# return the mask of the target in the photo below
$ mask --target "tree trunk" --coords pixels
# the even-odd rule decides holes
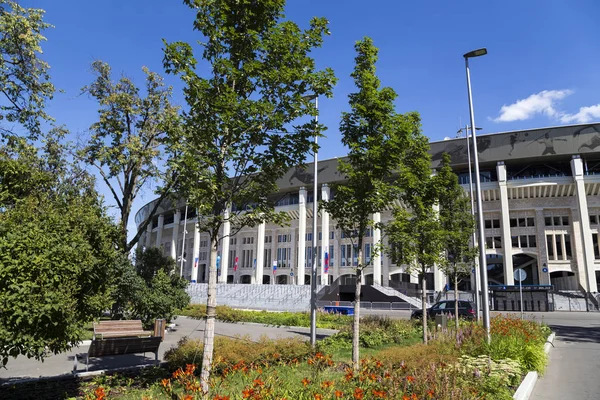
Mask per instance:
[[[426,345],[428,343],[427,326],[427,314],[426,291],[426,275],[424,267],[422,270],[422,294],[421,298],[422,302],[422,325],[423,337],[423,341]]]
[[[204,397],[207,397],[209,389],[209,381],[213,357],[214,347],[215,324],[216,312],[216,303],[217,275],[216,262],[218,246],[218,234],[215,234],[211,239],[211,249],[209,270],[208,279],[207,312],[204,336],[204,344],[201,377],[201,384]]]
[[[356,273],[355,300],[354,308],[353,329],[352,354],[352,359],[354,371],[358,373],[360,366],[359,354],[360,322],[360,301],[362,277],[362,270],[361,266],[362,262],[362,241],[359,240],[358,263]]]
[[[458,311],[459,307],[458,290],[458,275],[456,272],[454,275],[454,288],[455,308],[454,312],[455,316],[455,325],[457,338],[458,338],[459,322],[459,318]]]

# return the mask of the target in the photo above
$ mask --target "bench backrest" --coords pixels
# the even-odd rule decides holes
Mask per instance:
[[[97,323],[94,323],[94,329],[95,333],[113,333],[135,331],[144,331],[141,320],[109,320],[107,321],[101,321]]]
[[[111,355],[118,355],[140,353],[150,352],[155,353],[157,352],[162,339],[159,335],[158,337],[126,338],[116,338],[101,340],[93,340],[90,346],[88,353],[89,357],[99,357]]]

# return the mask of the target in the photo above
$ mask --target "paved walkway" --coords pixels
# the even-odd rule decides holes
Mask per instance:
[[[77,355],[79,360],[78,369],[79,373],[85,371],[85,355],[90,347],[82,345],[68,352],[50,356],[42,362],[20,356],[16,359],[10,358],[6,369],[0,369],[0,383],[31,377],[39,377],[58,376],[72,373],[74,362],[74,356]],[[235,324],[216,322],[215,335],[234,337],[245,336],[252,340],[256,340],[263,336],[274,338],[299,336],[309,339],[310,333],[310,328],[287,328],[269,327],[253,324]],[[168,334],[159,349],[159,359],[162,360],[166,351],[177,344],[180,339],[186,336],[196,339],[203,339],[204,327],[204,321],[179,316],[175,321],[178,325],[176,330]],[[89,371],[109,369],[154,363],[154,354],[147,353],[97,358],[90,358]],[[317,329],[318,339],[333,334],[335,330],[323,329]]]
[[[600,313],[565,313],[557,312],[545,315],[545,321],[556,333],[554,347],[550,351],[549,365],[545,375],[538,380],[531,397],[532,400],[552,400],[556,399],[587,400],[600,400]]]

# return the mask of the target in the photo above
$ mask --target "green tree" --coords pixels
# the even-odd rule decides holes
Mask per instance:
[[[340,128],[342,135],[342,143],[349,148],[347,160],[340,160],[338,166],[339,174],[344,177],[344,182],[335,186],[335,196],[331,201],[322,203],[322,207],[328,211],[336,222],[337,227],[353,240],[354,249],[358,255],[355,290],[353,329],[353,346],[352,357],[355,370],[359,368],[359,340],[360,300],[363,271],[367,265],[363,255],[363,239],[368,229],[373,228],[372,214],[382,211],[397,199],[400,193],[400,180],[393,178],[396,172],[403,169],[405,156],[415,136],[420,130],[420,119],[417,113],[398,114],[395,110],[394,101],[398,95],[389,87],[381,88],[377,77],[375,64],[378,57],[378,50],[370,38],[365,38],[354,45],[357,52],[355,69],[351,75],[359,91],[349,95],[350,112],[343,113]]]
[[[207,65],[207,77],[199,76],[198,63],[189,44],[181,42],[166,44],[165,65],[168,72],[180,75],[185,85],[184,91],[189,110],[184,113],[185,125],[179,137],[173,135],[171,144],[181,156],[172,166],[179,172],[177,189],[200,214],[199,229],[209,233],[211,244],[206,324],[201,379],[203,390],[207,393],[213,354],[217,272],[216,261],[221,228],[226,218],[232,223],[232,235],[243,226],[254,226],[263,221],[283,222],[287,216],[276,212],[267,195],[277,190],[276,181],[291,167],[302,163],[311,147],[312,137],[322,129],[309,122],[295,124],[298,119],[318,112],[307,95],[330,95],[335,78],[331,69],[318,71],[309,53],[322,44],[323,35],[328,33],[325,18],[313,18],[308,29],[300,29],[296,23],[284,20],[284,0],[184,0],[196,13],[194,27],[203,37],[201,57]]]
[[[145,95],[140,94],[140,89],[128,78],[123,76],[116,82],[112,80],[110,65],[101,61],[96,61],[91,65],[96,78],[91,85],[85,87],[81,90],[97,100],[99,120],[90,127],[91,136],[77,154],[87,163],[96,167],[105,184],[109,188],[120,213],[121,239],[118,247],[127,254],[135,245],[155,214],[162,200],[169,195],[173,177],[162,168],[167,161],[164,143],[167,136],[179,128],[178,108],[171,104],[172,88],[164,85],[162,77],[144,67],[143,70],[146,75]],[[128,241],[127,227],[133,203],[141,190],[153,179],[163,183],[159,193],[159,199],[132,239]]]
[[[190,299],[185,290],[188,282],[174,273],[176,268],[175,261],[162,253],[162,249],[156,248],[151,248],[143,251],[139,249],[136,254],[134,265],[123,255],[116,274],[117,284],[112,296],[114,302],[112,308],[112,319],[141,319],[147,327],[151,327],[155,319],[162,318],[168,321],[172,320],[176,310],[183,308],[189,304]]]
[[[426,274],[435,265],[441,265],[445,263],[446,259],[443,252],[445,243],[446,235],[437,212],[439,186],[437,179],[431,175],[430,162],[430,156],[427,152],[429,146],[427,138],[422,136],[413,142],[410,153],[406,158],[406,167],[400,171],[399,179],[403,182],[403,205],[395,207],[392,212],[392,218],[385,228],[385,232],[388,238],[388,245],[387,252],[394,263],[406,265],[407,272],[416,273],[420,276],[422,289],[422,318],[423,340],[427,344]]]
[[[455,300],[458,300],[458,285],[461,279],[469,276],[477,250],[469,246],[476,226],[470,208],[470,202],[463,189],[458,182],[458,178],[450,166],[450,156],[444,152],[441,166],[435,178],[438,182],[439,216],[442,228],[445,232],[444,246],[446,251],[447,261],[441,266],[444,272],[453,283]],[[458,301],[455,301],[454,315],[457,332],[459,323],[458,312]]]
[[[17,123],[23,126],[33,138],[40,134],[40,120],[50,120],[44,109],[46,100],[51,99],[55,90],[48,73],[49,65],[38,56],[42,53],[41,43],[47,39],[41,33],[52,25],[43,21],[44,11],[39,9],[23,8],[16,1],[6,0],[0,0],[0,131],[2,135],[14,134],[13,129],[9,124]]]
[[[24,355],[42,360],[48,352],[57,353],[67,350],[81,340],[85,324],[110,307],[110,295],[113,285],[113,270],[118,254],[115,249],[118,231],[101,203],[101,198],[94,189],[94,180],[90,175],[65,161],[60,137],[48,136],[40,152],[21,138],[13,137],[0,150],[0,302],[2,309],[0,316],[0,356],[4,365],[10,356]]]

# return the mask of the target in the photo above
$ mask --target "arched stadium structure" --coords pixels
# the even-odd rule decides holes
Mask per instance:
[[[543,128],[477,136],[478,144],[489,284],[514,285],[513,270],[522,267],[527,273],[526,285],[552,285],[559,290],[587,290],[597,293],[600,273],[599,229],[600,224],[600,123]],[[280,284],[308,284],[310,279],[313,240],[317,240],[319,259],[319,284],[333,283],[347,284],[352,281],[356,262],[356,253],[348,238],[344,238],[327,213],[321,212],[318,218],[318,238],[312,238],[313,165],[291,169],[278,183],[279,193],[273,194],[276,210],[288,213],[291,218],[289,226],[278,226],[268,223],[252,228],[244,228],[221,243],[219,283]],[[183,276],[194,282],[206,282],[210,251],[208,234],[196,230],[196,214],[190,207],[184,222],[185,199],[176,204],[161,204],[155,217],[140,240],[140,245],[162,247],[165,253],[178,260],[184,252]],[[418,278],[407,273],[403,266],[392,263],[386,255],[371,257],[371,250],[383,235],[375,229],[364,240],[364,253],[370,265],[365,271],[366,284],[374,283],[398,287],[418,284]],[[438,167],[444,151],[450,154],[453,167],[465,189],[469,188],[466,138],[431,142],[432,168]],[[325,200],[335,195],[331,185],[342,178],[337,171],[337,158],[318,162],[318,200]],[[442,291],[447,282],[442,272],[434,267],[428,277],[428,289]],[[136,225],[140,226],[153,206],[152,201],[136,213]],[[391,207],[372,217],[384,222],[391,217]],[[329,259],[329,271],[325,274],[324,259],[326,251]],[[184,226],[188,232],[184,241]]]

